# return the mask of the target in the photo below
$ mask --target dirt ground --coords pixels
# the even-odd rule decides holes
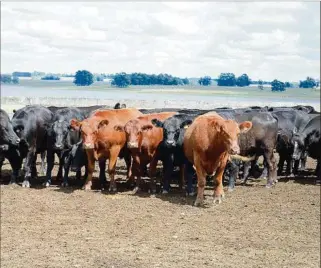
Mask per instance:
[[[234,192],[226,192],[226,197],[223,203],[219,205],[212,204],[212,189],[208,187],[206,193],[207,207],[197,208],[192,206],[195,197],[186,197],[176,191],[168,195],[158,195],[151,197],[147,192],[134,196],[118,182],[119,193],[115,194],[93,190],[88,192],[82,191],[75,181],[71,180],[72,187],[61,188],[58,181],[48,188],[41,188],[41,182],[45,178],[40,176],[30,189],[23,188],[19,185],[7,185],[11,171],[7,163],[3,168],[1,180],[1,267],[108,267],[112,268],[153,267],[239,267],[267,267],[271,268],[289,267],[316,268],[320,267],[320,187],[314,184],[315,177],[311,176],[296,178],[281,178],[273,189],[266,189],[264,180],[250,180],[246,186],[237,185]],[[117,171],[117,178],[124,179],[125,171],[122,162]],[[309,159],[307,168],[315,168],[315,163]],[[54,175],[58,172],[55,166]]]

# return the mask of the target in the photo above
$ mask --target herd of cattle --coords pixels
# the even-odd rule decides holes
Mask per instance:
[[[134,189],[134,194],[142,188],[141,177],[147,175],[150,179],[149,188],[152,193],[156,193],[156,169],[158,161],[162,161],[164,178],[161,183],[163,193],[169,193],[174,169],[179,168],[180,174],[179,185],[181,189],[185,188],[188,195],[194,195],[195,179],[197,180],[197,197],[194,205],[202,205],[204,198],[204,189],[208,177],[213,177],[214,193],[214,201],[220,203],[224,195],[222,180],[228,178],[228,189],[232,191],[241,167],[243,172],[241,178],[244,184],[248,177],[259,170],[257,162],[261,155],[264,159],[264,168],[260,175],[267,178],[267,188],[277,183],[277,175],[283,174],[284,163],[286,162],[285,175],[292,176],[305,169],[307,156],[317,160],[316,175],[320,181],[320,113],[309,106],[281,107],[252,107],[235,109],[224,107],[210,110],[169,108],[163,109],[146,109],[126,108],[126,105],[117,103],[114,107],[101,106],[79,107],[62,107],[31,105],[14,111],[11,121],[6,111],[1,110],[0,147],[0,169],[6,157],[12,168],[11,183],[15,183],[20,173],[24,159],[24,174],[23,187],[30,187],[30,178],[37,176],[36,162],[37,154],[41,154],[42,163],[41,168],[46,174],[45,186],[50,186],[52,179],[55,153],[59,159],[58,179],[62,179],[62,186],[67,186],[69,170],[76,172],[76,178],[81,179],[81,168],[85,167],[85,180],[84,189],[91,189],[95,162],[98,161],[100,170],[99,177],[102,189],[106,186],[106,160],[108,160],[109,191],[118,191],[114,180],[117,158],[124,158],[127,168],[127,181]],[[279,161],[277,166],[275,155],[275,150],[279,155]]]

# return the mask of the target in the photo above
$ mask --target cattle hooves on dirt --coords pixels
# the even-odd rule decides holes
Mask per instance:
[[[199,199],[197,198],[194,203],[195,208],[196,207],[199,207],[204,206],[204,200]]]
[[[234,188],[229,187],[228,190],[228,192],[233,192],[235,188],[233,187]]]
[[[26,180],[24,180],[22,184],[22,187],[26,188],[30,188],[30,182]]]
[[[132,192],[132,194],[135,194],[139,192],[140,190],[140,188],[139,187],[135,187]]]
[[[61,185],[61,187],[68,187],[70,185],[66,182],[62,182]]]

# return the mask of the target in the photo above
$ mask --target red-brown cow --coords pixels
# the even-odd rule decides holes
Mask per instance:
[[[126,123],[130,120],[143,114],[136,109],[121,109],[119,110],[98,110],[95,112],[88,118],[80,122],[75,119],[71,120],[71,127],[76,130],[80,130],[83,142],[83,145],[87,155],[88,161],[88,176],[84,188],[86,190],[90,190],[92,185],[92,176],[95,164],[95,159],[104,162],[109,158],[108,171],[110,178],[110,185],[109,190],[116,191],[116,185],[114,180],[115,170],[117,159],[126,142],[126,136],[124,132],[116,126],[127,124]],[[129,165],[127,158],[126,164]]]
[[[132,163],[130,175],[130,180],[137,176],[137,180],[135,189],[134,190],[135,194],[140,188],[141,179],[142,173],[146,165],[150,164],[149,169],[149,174],[151,181],[151,190],[153,194],[156,190],[154,178],[156,174],[156,168],[159,157],[158,151],[157,149],[163,138],[163,129],[161,128],[154,127],[150,120],[157,118],[159,121],[163,121],[172,116],[176,114],[175,112],[164,112],[160,113],[147,114],[126,122],[128,123],[124,126],[124,130],[126,134],[127,143],[127,147],[130,151],[132,156]]]
[[[206,182],[206,176],[214,176],[214,202],[221,203],[224,194],[222,182],[222,177],[229,154],[240,154],[240,149],[238,143],[238,134],[247,132],[252,127],[252,123],[249,121],[245,121],[239,124],[232,120],[225,120],[217,114],[213,114],[209,115],[204,115],[197,117],[194,121],[188,128],[185,133],[184,140],[184,152],[191,165],[193,165],[196,170],[198,184],[197,197],[195,202],[195,206],[202,205],[204,198],[204,189]]]

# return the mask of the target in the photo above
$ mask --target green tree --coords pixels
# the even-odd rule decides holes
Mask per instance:
[[[247,74],[243,74],[237,78],[236,81],[236,85],[240,87],[242,87],[250,85],[250,80]]]
[[[317,85],[316,81],[312,78],[311,77],[307,77],[306,80],[302,81],[300,81],[299,87],[302,88],[312,88],[316,86],[317,86]]]
[[[94,80],[93,79],[93,74],[90,72],[86,70],[78,70],[76,73],[74,81],[74,85],[75,84],[78,86],[88,86],[92,84],[93,84]]]
[[[10,84],[12,81],[11,75],[3,74],[5,75],[1,75],[1,83]]]
[[[263,81],[261,80],[259,80],[258,83],[258,89],[263,90],[264,89],[263,85]]]
[[[232,73],[221,73],[217,81],[219,87],[220,86],[235,86],[236,84],[236,79],[234,74]]]
[[[205,77],[201,77],[198,81],[199,84],[204,86],[208,86],[211,85],[211,80],[212,80],[210,76],[203,76]]]
[[[271,84],[272,88],[272,90],[273,92],[278,91],[284,91],[286,90],[285,85],[286,84],[280,81],[275,79],[276,80],[273,80]]]
[[[188,78],[184,78],[183,80],[182,78],[182,81],[184,85],[188,85],[189,83],[189,82]]]
[[[285,87],[288,88],[292,87],[292,86],[289,82],[285,82]]]
[[[13,77],[12,78],[12,83],[15,84],[19,84],[19,78],[15,76]]]
[[[114,77],[111,84],[118,87],[128,87],[131,83],[131,79],[130,75],[129,75],[124,72],[120,73],[117,73]]]

